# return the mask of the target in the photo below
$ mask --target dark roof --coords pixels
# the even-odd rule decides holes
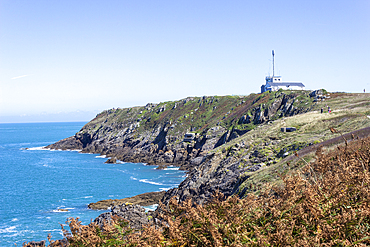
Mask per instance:
[[[266,82],[271,86],[284,86],[288,87],[289,86],[294,86],[305,87],[303,83],[299,82]]]

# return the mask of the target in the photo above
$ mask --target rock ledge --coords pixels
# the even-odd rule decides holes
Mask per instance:
[[[163,191],[159,192],[150,192],[122,199],[112,199],[99,201],[95,203],[89,203],[88,208],[96,210],[106,210],[111,207],[111,208],[117,205],[126,204],[131,204],[143,206],[149,206],[154,204],[158,204],[159,202],[163,197],[166,192],[167,191]]]

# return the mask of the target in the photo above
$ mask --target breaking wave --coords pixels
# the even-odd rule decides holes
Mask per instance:
[[[165,184],[154,182],[155,181],[151,181],[147,179],[140,179],[139,182],[151,184],[156,185],[163,185]]]

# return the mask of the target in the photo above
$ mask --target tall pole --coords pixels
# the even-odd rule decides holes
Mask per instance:
[[[274,50],[272,50],[273,62],[273,78],[274,76],[274,57],[275,53],[274,55]]]

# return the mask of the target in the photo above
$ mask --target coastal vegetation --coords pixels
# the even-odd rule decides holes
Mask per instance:
[[[132,229],[124,219],[115,218],[111,223],[100,227],[95,223],[85,226],[76,219],[72,218],[68,220],[71,232],[65,231],[65,236],[68,242],[52,241],[50,246],[98,246],[294,246],[366,246],[370,244],[370,138],[356,139],[335,148],[324,154],[322,148],[317,149],[314,161],[309,163],[303,158],[297,156],[298,160],[287,165],[301,167],[291,174],[287,175],[279,174],[283,183],[266,185],[258,195],[250,193],[242,199],[237,196],[225,197],[219,193],[215,193],[211,201],[203,205],[194,205],[190,199],[179,203],[173,197],[167,206],[161,205],[163,210],[161,214],[162,224],[150,224],[139,230]],[[333,132],[338,131],[332,127]]]
[[[280,91],[244,96],[217,96],[189,97],[182,100],[122,109],[113,109],[102,112],[73,136],[47,147],[53,149],[76,149],[103,154],[111,158],[109,162],[119,160],[129,162],[142,162],[163,167],[174,165],[187,171],[187,177],[179,186],[164,193],[157,211],[143,215],[140,225],[124,215],[135,207],[112,207],[111,212],[103,214],[85,227],[76,219],[69,219],[70,232],[65,234],[65,241],[52,242],[52,246],[62,246],[67,243],[73,246],[221,246],[261,246],[310,245],[344,246],[369,244],[368,186],[369,158],[370,112],[370,98],[367,94],[329,93],[324,90],[306,91]],[[195,138],[188,140],[183,137],[188,133]],[[296,130],[292,132],[281,131],[288,127]]]

